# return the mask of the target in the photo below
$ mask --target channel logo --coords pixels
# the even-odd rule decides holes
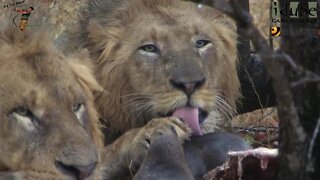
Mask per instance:
[[[272,27],[271,28],[271,36],[277,36],[275,37],[280,36],[280,27],[274,27],[276,26]]]

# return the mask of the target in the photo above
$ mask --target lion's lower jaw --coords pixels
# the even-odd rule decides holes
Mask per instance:
[[[216,132],[223,131],[229,129],[230,125],[231,125],[230,120],[223,115],[222,115],[218,112],[210,112],[208,116],[204,122],[200,125],[202,133],[204,134]]]

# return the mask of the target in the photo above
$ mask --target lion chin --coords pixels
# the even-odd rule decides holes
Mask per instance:
[[[108,93],[95,93],[97,107],[107,126],[109,139],[113,140],[132,128],[141,127],[154,118],[175,116],[179,117],[187,123],[196,135],[227,128],[234,113],[239,95],[239,82],[236,69],[237,61],[236,35],[234,25],[216,10],[205,6],[200,8],[191,2],[182,2],[178,0],[163,0],[159,1],[141,0],[124,0],[120,1],[96,1],[89,5],[89,9],[80,21],[78,26],[70,28],[67,32],[67,41],[63,41],[63,51],[67,53],[82,47],[88,49],[91,57],[96,64],[96,77],[98,81]]]

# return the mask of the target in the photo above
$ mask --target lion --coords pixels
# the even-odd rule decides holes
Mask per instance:
[[[96,93],[96,102],[98,111],[106,122],[109,136],[115,139],[132,128],[141,127],[154,118],[174,116],[184,116],[185,122],[193,129],[193,134],[198,135],[202,133],[213,132],[228,127],[230,119],[235,112],[237,101],[240,96],[240,85],[237,73],[237,52],[236,33],[231,23],[225,20],[224,16],[214,9],[178,0],[136,0],[100,1],[96,0],[91,3],[88,11],[80,21],[79,25],[70,29],[66,34],[67,41],[60,40],[63,51],[67,53],[79,48],[87,48],[93,61],[96,65],[96,77],[98,81],[108,93]]]
[[[184,131],[179,137],[187,137],[188,128],[192,131],[192,135],[199,136],[206,133],[228,129],[231,117],[234,113],[239,95],[240,84],[237,74],[237,61],[236,34],[232,25],[217,11],[211,8],[179,0],[119,0],[115,1],[107,0],[94,0],[89,5],[89,9],[84,13],[78,25],[69,29],[58,41],[59,46],[66,54],[80,48],[88,49],[90,56],[96,67],[95,74],[98,81],[108,93],[102,92],[95,93],[96,105],[106,127],[104,131],[108,145],[106,149],[111,149],[107,156],[112,157],[114,153],[118,154],[137,145],[136,137],[142,134],[148,134],[146,126],[151,122],[156,120],[160,124],[167,122],[177,129]],[[173,117],[178,118],[184,122],[187,128],[172,122]],[[146,155],[143,147],[134,151],[139,156]],[[166,128],[170,126],[165,125],[162,131],[167,132]],[[129,160],[126,165],[131,164]]]
[[[6,25],[0,28],[0,93],[1,97],[0,104],[0,178],[10,178],[10,172],[12,177],[24,179],[85,179],[93,173],[101,157],[100,153],[103,146],[103,135],[101,131],[101,124],[94,106],[94,100],[93,91],[101,91],[102,87],[96,82],[85,53],[80,53],[74,56],[66,57],[54,48],[45,34],[39,35],[40,32],[31,33],[27,32],[21,33],[19,29]]]

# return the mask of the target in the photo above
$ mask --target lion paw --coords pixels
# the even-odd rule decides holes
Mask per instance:
[[[190,137],[191,133],[191,129],[183,122],[179,119],[175,117],[168,117],[164,118],[157,118],[152,120],[145,125],[145,126],[140,129],[137,135],[134,140],[138,144],[142,145],[143,147],[148,149],[155,138],[156,138],[164,134],[173,134],[177,136],[181,141],[182,142],[186,139]]]
[[[191,129],[183,122],[177,118],[173,117],[168,117],[166,118],[157,118],[150,121],[144,126],[140,128],[132,129],[124,134],[114,142],[107,147],[106,152],[107,152],[102,166],[104,170],[104,176],[109,178],[105,179],[124,179],[117,176],[121,175],[126,174],[129,166],[130,173],[137,171],[143,160],[147,154],[152,143],[155,140],[162,135],[172,135],[177,136],[181,143],[191,135]],[[118,168],[123,167],[125,168]]]

